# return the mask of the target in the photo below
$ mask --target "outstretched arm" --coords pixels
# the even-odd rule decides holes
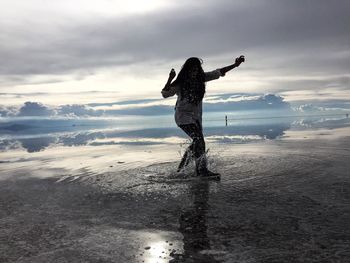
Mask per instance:
[[[235,59],[235,63],[225,67],[219,69],[221,73],[221,74],[223,77],[226,73],[227,72],[231,70],[236,67],[238,67],[241,63],[245,61],[245,58],[242,54],[241,56]]]

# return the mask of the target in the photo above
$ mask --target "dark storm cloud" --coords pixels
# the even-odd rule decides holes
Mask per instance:
[[[278,0],[240,1],[222,1],[208,1],[204,4],[195,8],[184,6],[174,9],[168,9],[145,15],[135,15],[126,17],[98,19],[92,17],[90,21],[71,24],[71,20],[63,21],[60,26],[52,29],[47,24],[40,24],[32,28],[25,24],[4,30],[0,47],[0,74],[4,76],[16,75],[18,79],[37,74],[64,74],[74,71],[89,75],[96,68],[137,63],[145,63],[183,59],[192,55],[204,57],[223,54],[251,54],[251,61],[256,60],[256,65],[276,67],[283,61],[293,67],[318,70],[327,67],[327,58],[338,56],[331,65],[336,71],[345,67],[349,68],[350,20],[350,1],[340,0],[335,2],[323,0],[310,0],[282,1]],[[267,56],[279,57],[273,59]],[[317,63],[312,59],[317,57]]]

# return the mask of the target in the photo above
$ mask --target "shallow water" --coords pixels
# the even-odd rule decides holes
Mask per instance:
[[[178,127],[150,127],[148,123],[154,124],[151,118],[142,128],[134,129],[130,126],[126,129],[111,127],[92,126],[85,123],[75,126],[63,125],[66,121],[39,120],[31,122],[32,128],[23,128],[24,123],[5,122],[1,123],[0,136],[0,173],[4,174],[10,171],[23,170],[61,169],[67,172],[63,177],[76,180],[89,176],[96,176],[97,174],[112,171],[121,171],[164,162],[177,162],[188,145],[189,141],[185,134]],[[346,136],[347,129],[350,125],[350,119],[337,117],[329,118],[314,117],[306,119],[299,118],[246,120],[237,122],[230,122],[228,126],[217,126],[217,123],[208,121],[204,123],[204,133],[209,156],[215,156],[212,160],[220,160],[222,154],[227,151],[231,154],[231,150],[242,144],[261,143],[268,143],[273,140],[280,141],[316,138],[325,138],[333,136]],[[37,171],[37,175],[49,177],[51,173],[42,173]],[[74,130],[61,130],[68,128]],[[42,133],[46,129],[48,133]],[[336,134],[333,129],[337,129]],[[169,173],[174,172],[174,168]]]
[[[177,128],[148,128],[125,131],[113,128],[92,130],[86,127],[78,131],[54,131],[43,136],[34,132],[2,133],[0,160],[0,217],[0,240],[11,240],[7,242],[0,241],[0,261],[9,262],[260,262],[345,262],[349,259],[350,237],[349,229],[350,181],[348,160],[350,156],[349,120],[344,118],[296,120],[267,123],[250,123],[225,126],[206,126],[205,130],[210,168],[221,173],[221,182],[193,179],[193,162],[185,171],[186,179],[178,179],[175,170],[181,155],[187,144],[186,139]]]
[[[139,119],[135,116],[127,119],[35,119],[17,118],[0,120],[0,153],[23,150],[32,153],[49,150],[53,148],[91,146],[98,148],[105,146],[127,146],[131,149],[135,146],[141,146],[146,149],[150,146],[167,144],[168,145],[178,144],[185,141],[186,135],[172,123],[172,116],[146,117]],[[304,131],[313,131],[318,132],[323,129],[327,131],[336,128],[349,127],[350,119],[342,116],[326,117],[308,117],[302,118],[292,117],[288,118],[244,119],[230,119],[227,126],[223,126],[225,122],[215,115],[204,120],[204,134],[208,142],[219,143],[244,143],[285,138],[297,132]]]

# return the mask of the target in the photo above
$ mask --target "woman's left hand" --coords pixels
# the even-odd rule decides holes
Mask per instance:
[[[172,68],[169,74],[169,77],[171,80],[175,78],[176,74],[175,70],[173,69]]]

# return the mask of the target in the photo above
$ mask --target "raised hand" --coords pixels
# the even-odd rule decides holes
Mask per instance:
[[[176,75],[176,73],[174,69],[171,69],[170,74],[169,72],[169,77],[170,79],[174,79]]]
[[[236,66],[238,66],[243,62],[245,62],[245,58],[242,54],[241,56],[236,58],[235,61]]]

